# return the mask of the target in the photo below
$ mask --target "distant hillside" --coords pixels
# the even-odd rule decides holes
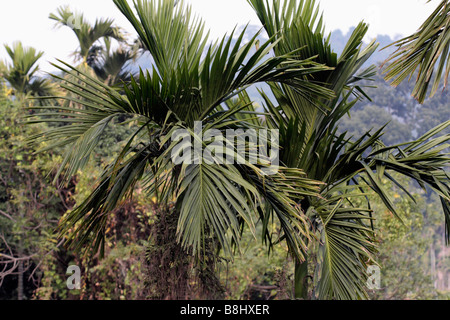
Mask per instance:
[[[375,64],[376,65],[385,61],[394,50],[394,47],[384,48],[399,39],[393,39],[387,35],[377,35],[376,40],[379,44],[379,47],[369,60],[368,59],[367,65]],[[339,54],[342,52],[354,29],[355,28],[351,28],[345,35],[341,30],[336,30],[331,33],[331,41],[332,47],[335,52]]]

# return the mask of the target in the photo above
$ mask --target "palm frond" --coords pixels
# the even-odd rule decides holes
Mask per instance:
[[[208,36],[204,32],[204,24],[199,18],[193,17],[191,7],[186,5],[182,1],[175,6],[174,0],[164,1],[146,1],[138,0],[135,5],[137,16],[133,11],[126,0],[114,0],[114,2],[119,9],[130,22],[139,35],[141,41],[150,53],[160,74],[164,77],[169,76],[175,65],[182,64],[189,65],[189,69],[198,67],[197,65],[203,53],[208,41]]]
[[[450,68],[449,57],[450,59],[450,2],[447,0],[442,0],[434,11],[414,34],[394,42],[391,46],[396,46],[397,50],[384,62],[389,64],[384,71],[386,74],[385,79],[388,81],[392,80],[392,85],[396,86],[408,78],[409,82],[417,71],[417,75],[412,95],[419,103],[423,103],[429,93],[431,98],[437,91],[442,81],[444,89],[447,85]],[[432,85],[430,93],[430,85]]]
[[[107,125],[113,118],[121,114],[129,114],[128,110],[122,105],[115,102],[122,97],[115,90],[103,84],[103,83],[78,69],[66,65],[67,69],[54,64],[54,66],[80,82],[53,76],[63,82],[59,86],[79,97],[75,98],[68,96],[53,96],[41,97],[41,101],[59,99],[77,103],[84,107],[68,106],[46,106],[31,109],[44,110],[48,112],[36,113],[29,116],[28,123],[53,122],[64,123],[68,125],[57,127],[30,137],[30,142],[37,143],[45,141],[47,146],[38,152],[42,152],[57,147],[68,146],[63,162],[56,176],[55,181],[68,166],[63,181],[66,181],[88,162],[90,155],[100,140],[101,136]]]

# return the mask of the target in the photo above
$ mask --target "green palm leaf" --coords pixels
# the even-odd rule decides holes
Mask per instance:
[[[436,93],[442,80],[444,88],[447,86],[448,77],[450,70],[450,65],[449,61],[450,55],[450,2],[447,0],[442,0],[435,10],[430,16],[414,34],[399,40],[392,44],[398,49],[387,59],[385,63],[391,62],[385,70],[387,81],[393,80],[392,85],[396,86],[407,78],[410,80],[418,70],[415,86],[411,95],[421,103],[424,102],[431,85],[432,85],[429,95],[432,96]]]
[[[317,256],[318,262],[314,277],[314,287],[313,298],[320,299],[354,300],[367,298],[365,285],[367,280],[366,270],[368,263],[373,263],[376,250],[375,244],[373,243],[374,231],[370,226],[370,209],[353,207],[351,200],[365,195],[354,191],[346,186],[342,187],[336,187],[326,195],[330,200],[313,203],[310,210],[314,211],[314,215],[318,221],[318,231],[320,241],[318,245]],[[340,195],[332,196],[336,191]]]

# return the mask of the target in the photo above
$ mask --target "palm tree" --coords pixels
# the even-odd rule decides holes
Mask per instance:
[[[49,18],[56,21],[56,26],[65,26],[71,28],[76,36],[79,43],[79,49],[74,54],[77,60],[81,60],[89,65],[96,60],[98,54],[101,53],[103,47],[101,41],[104,40],[114,39],[120,42],[125,40],[122,30],[118,27],[114,26],[114,20],[110,19],[97,19],[93,25],[88,21],[86,19],[82,13],[73,12],[68,6],[62,6],[57,9],[57,14],[50,14]]]
[[[249,104],[225,105],[227,101],[252,84],[263,82],[280,82],[292,87],[298,92],[325,99],[332,98],[332,91],[308,80],[309,75],[328,69],[308,59],[303,60],[293,59],[294,52],[275,57],[267,57],[275,45],[268,41],[255,48],[258,34],[247,43],[243,43],[245,30],[236,35],[225,36],[214,44],[209,44],[202,20],[192,17],[191,8],[182,2],[166,1],[137,1],[135,5],[136,15],[125,0],[114,0],[115,4],[133,25],[146,49],[150,52],[153,62],[152,68],[118,89],[111,87],[80,69],[64,63],[58,67],[71,77],[59,78],[62,87],[72,94],[62,98],[81,105],[85,108],[50,106],[51,113],[35,114],[31,122],[64,122],[69,124],[31,138],[38,141],[45,140],[54,142],[50,147],[67,146],[67,152],[58,174],[70,178],[89,160],[89,155],[101,138],[107,124],[116,117],[126,115],[135,118],[135,132],[115,160],[105,169],[97,186],[90,196],[63,219],[61,233],[68,238],[68,244],[76,249],[91,248],[103,251],[106,219],[113,208],[125,197],[130,197],[137,182],[143,183],[158,200],[160,211],[172,210],[177,217],[176,236],[182,246],[198,258],[205,256],[205,247],[212,242],[231,257],[233,248],[239,247],[241,229],[246,224],[254,233],[257,216],[270,211],[279,220],[282,230],[282,237],[300,260],[306,248],[303,238],[308,236],[307,224],[297,204],[305,195],[316,195],[320,183],[307,178],[301,170],[281,167],[276,175],[267,176],[264,170],[268,164],[261,163],[229,164],[215,165],[204,163],[174,165],[170,154],[178,145],[178,141],[169,141],[172,134],[181,128],[187,130],[193,139],[198,139],[197,128],[204,134],[207,130],[248,129],[252,123],[239,120],[238,115],[242,110],[251,108]]]
[[[77,37],[79,44],[79,49],[74,52],[75,59],[83,61],[81,66],[88,67],[83,70],[93,72],[99,79],[112,86],[119,84],[123,81],[129,81],[131,63],[136,61],[142,52],[141,47],[137,45],[127,45],[125,35],[122,29],[114,25],[114,20],[110,19],[97,19],[93,25],[85,19],[83,14],[71,11],[68,6],[62,6],[57,9],[57,14],[50,14],[50,19],[55,20],[57,26],[63,26],[71,28]],[[112,43],[113,38],[118,42],[118,47],[113,50]]]
[[[338,57],[330,48],[329,37],[325,37],[323,21],[315,1],[284,1],[274,0],[270,3],[256,0],[248,0],[274,43],[275,57],[297,49],[297,59],[315,57],[313,61],[331,68],[311,76],[310,81],[319,81],[335,92],[335,99],[322,100],[319,108],[302,95],[284,84],[272,83],[270,87],[276,101],[271,101],[265,93],[261,91],[267,114],[267,127],[280,129],[281,162],[289,168],[299,168],[310,178],[324,183],[320,191],[320,197],[307,196],[299,203],[310,224],[311,231],[314,235],[308,245],[309,251],[304,253],[305,261],[297,260],[295,271],[296,298],[309,298],[307,280],[312,271],[308,269],[308,260],[314,253],[316,265],[313,276],[313,298],[324,299],[357,299],[366,298],[367,265],[375,263],[376,248],[372,220],[374,216],[368,198],[365,206],[357,206],[355,200],[365,196],[370,189],[378,195],[389,210],[401,220],[401,215],[396,209],[387,189],[383,188],[382,180],[387,178],[405,191],[410,196],[406,188],[394,179],[392,172],[400,173],[416,181],[426,190],[426,186],[438,193],[441,198],[448,232],[450,228],[450,195],[449,176],[444,170],[449,163],[449,157],[439,152],[448,147],[449,134],[436,139],[435,135],[450,125],[449,120],[415,141],[389,147],[382,143],[382,128],[373,133],[369,131],[361,137],[347,137],[346,133],[338,134],[339,122],[361,98],[367,97],[361,87],[374,75],[374,67],[362,69],[363,65],[378,46],[372,42],[364,48],[362,41],[368,27],[361,22],[353,32],[342,54]]]
[[[54,85],[48,79],[38,76],[39,66],[37,66],[38,60],[43,56],[44,52],[37,52],[35,48],[29,47],[24,47],[21,42],[16,42],[11,46],[5,45],[5,48],[11,60],[11,63],[0,61],[0,76],[5,79],[13,91],[12,94],[16,97],[22,99],[27,96],[32,96],[34,97],[51,95],[56,93]]]
[[[416,83],[412,93],[413,97],[417,99],[419,103],[423,103],[428,93],[431,97],[436,93],[440,86],[441,80],[444,80],[444,89],[446,88],[450,71],[450,1],[446,0],[442,0],[434,11],[430,16],[414,34],[399,40],[392,44],[398,48],[387,60],[385,63],[392,62],[387,67],[385,71],[386,75],[385,80],[393,80],[392,84],[396,86],[406,79],[410,79],[417,74]],[[431,91],[428,92],[431,84],[432,84]]]

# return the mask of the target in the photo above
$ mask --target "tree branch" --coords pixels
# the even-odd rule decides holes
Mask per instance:
[[[1,214],[10,220],[14,222],[16,222],[16,220],[9,215],[9,214],[1,210],[0,209],[0,214]]]

